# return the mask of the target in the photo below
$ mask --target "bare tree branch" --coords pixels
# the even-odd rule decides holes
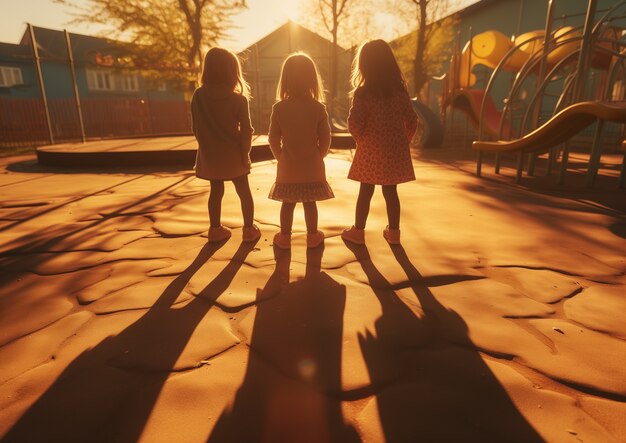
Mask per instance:
[[[195,79],[200,69],[203,51],[225,36],[231,24],[230,19],[232,15],[247,6],[245,0],[88,0],[83,3],[78,3],[74,0],[53,0],[57,3],[67,6],[73,16],[73,22],[104,24],[115,29],[106,36],[130,43],[125,48],[136,66],[170,70],[173,76],[180,76],[181,69],[189,73],[189,79]]]

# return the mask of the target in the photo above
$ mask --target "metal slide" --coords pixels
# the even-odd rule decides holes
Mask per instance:
[[[600,102],[586,101],[573,104],[558,113],[540,127],[518,139],[507,141],[474,141],[472,146],[474,150],[484,152],[511,152],[522,151],[526,153],[534,152],[541,153],[566,141],[597,120],[626,123],[626,101],[614,102]]]

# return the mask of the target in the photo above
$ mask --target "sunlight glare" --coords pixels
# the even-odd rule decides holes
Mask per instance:
[[[302,0],[284,0],[281,4],[282,11],[280,12],[286,17],[284,18],[292,20],[296,21],[299,18],[301,10],[302,4]]]
[[[376,28],[380,33],[380,38],[387,40],[390,40],[397,37],[397,33],[395,29],[397,26],[397,18],[393,14],[385,12],[374,12],[373,15],[373,21]]]

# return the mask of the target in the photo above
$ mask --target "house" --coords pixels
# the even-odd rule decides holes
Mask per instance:
[[[152,71],[134,68],[125,56],[124,45],[109,39],[70,33],[69,38],[73,55],[76,77],[76,85],[82,109],[86,136],[91,138],[163,133],[188,133],[190,129],[190,117],[184,88],[172,81],[162,79]],[[44,142],[48,139],[46,122],[30,33],[28,28],[18,44],[0,43],[0,145],[35,144]],[[33,27],[41,64],[42,79],[45,90],[55,140],[80,139],[80,129],[71,68],[64,31]]]
[[[326,89],[329,87],[330,59],[333,44],[328,40],[293,21],[289,21],[238,54],[243,61],[243,74],[251,86],[252,96],[250,105],[252,122],[256,132],[266,133],[268,128],[272,105],[276,102],[276,92],[283,60],[293,52],[301,51],[307,53],[315,60]],[[353,54],[351,50],[339,48],[337,99],[332,105],[334,121],[339,122],[346,121],[349,106],[349,80],[350,68]],[[331,103],[326,103],[328,109],[331,110]]]

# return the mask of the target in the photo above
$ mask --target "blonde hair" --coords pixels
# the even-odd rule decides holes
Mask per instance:
[[[201,85],[223,85],[240,94],[247,98],[250,98],[250,87],[243,77],[240,60],[235,54],[223,48],[217,47],[213,47],[206,53],[201,80]]]
[[[325,99],[322,81],[315,63],[308,55],[302,52],[298,52],[288,56],[283,63],[279,83],[277,89],[276,100],[282,100],[293,97],[309,97],[319,102],[323,103]]]
[[[401,71],[389,44],[379,39],[366,42],[359,49],[352,65],[351,82],[353,87],[352,94],[358,89],[362,88],[378,96],[388,96],[395,92],[403,92],[408,94],[406,83]]]

